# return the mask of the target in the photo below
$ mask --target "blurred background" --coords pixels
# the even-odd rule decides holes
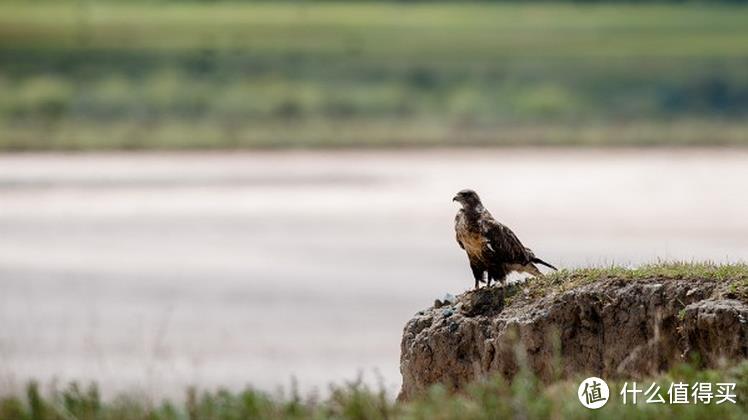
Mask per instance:
[[[743,261],[748,253],[748,118],[748,7],[742,2],[378,2],[66,1],[4,1],[0,1],[0,391],[16,390],[32,377],[42,381],[97,380],[104,391],[141,390],[156,396],[180,396],[186,386],[276,389],[296,380],[300,389],[325,392],[327,384],[359,377],[395,393],[399,385],[399,341],[404,322],[435,299],[467,290],[473,284],[465,257],[454,241],[452,195],[464,187],[476,188],[491,211],[544,259],[562,268],[616,263],[628,265],[665,259]]]

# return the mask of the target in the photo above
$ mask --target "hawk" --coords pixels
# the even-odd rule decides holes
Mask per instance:
[[[487,273],[487,287],[494,280],[503,284],[507,275],[513,271],[528,273],[536,276],[543,275],[535,264],[541,264],[556,270],[554,266],[536,257],[530,249],[525,247],[511,230],[496,220],[488,210],[484,208],[478,195],[474,190],[466,189],[457,193],[453,200],[462,205],[455,218],[456,239],[461,248],[466,251],[475,281],[475,289],[479,288],[479,283],[484,282],[484,272]]]

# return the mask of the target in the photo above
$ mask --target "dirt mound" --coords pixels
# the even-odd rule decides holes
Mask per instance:
[[[727,361],[748,358],[748,307],[744,295],[734,293],[735,285],[721,280],[705,278],[675,279],[657,277],[637,279],[605,277],[589,282],[557,287],[523,285],[506,288],[487,288],[468,292],[444,302],[438,300],[433,307],[418,313],[405,327],[401,345],[401,372],[404,380],[399,398],[407,399],[435,383],[442,383],[455,390],[476,379],[495,373],[511,378],[518,372],[521,358],[525,358],[527,365],[542,380],[549,381],[575,374],[591,374],[605,378],[639,378],[653,374],[682,361],[696,361],[707,367],[714,367]]]

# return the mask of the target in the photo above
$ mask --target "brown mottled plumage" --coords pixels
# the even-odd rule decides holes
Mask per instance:
[[[515,234],[507,227],[495,220],[488,210],[484,208],[476,192],[472,190],[467,189],[459,192],[453,199],[462,205],[455,218],[456,239],[461,248],[466,251],[475,281],[475,287],[478,288],[480,282],[484,282],[484,272],[488,274],[487,285],[491,286],[491,281],[504,282],[507,274],[514,271],[527,273],[537,276],[542,274],[535,264],[542,264],[555,270],[555,267],[536,257],[530,249],[523,246]]]

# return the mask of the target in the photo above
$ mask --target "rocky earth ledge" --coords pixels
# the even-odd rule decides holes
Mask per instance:
[[[743,267],[731,279],[674,275],[614,275],[566,272],[548,278],[531,279],[525,284],[502,289],[497,287],[485,288],[435,302],[434,306],[420,312],[405,325],[401,346],[401,369],[403,383],[399,399],[408,399],[436,383],[441,383],[455,391],[474,380],[498,373],[511,380],[524,362],[541,380],[548,381],[577,374],[589,374],[605,378],[639,378],[650,375],[683,361],[695,362],[707,367],[716,367],[729,361],[748,358],[748,271]]]

